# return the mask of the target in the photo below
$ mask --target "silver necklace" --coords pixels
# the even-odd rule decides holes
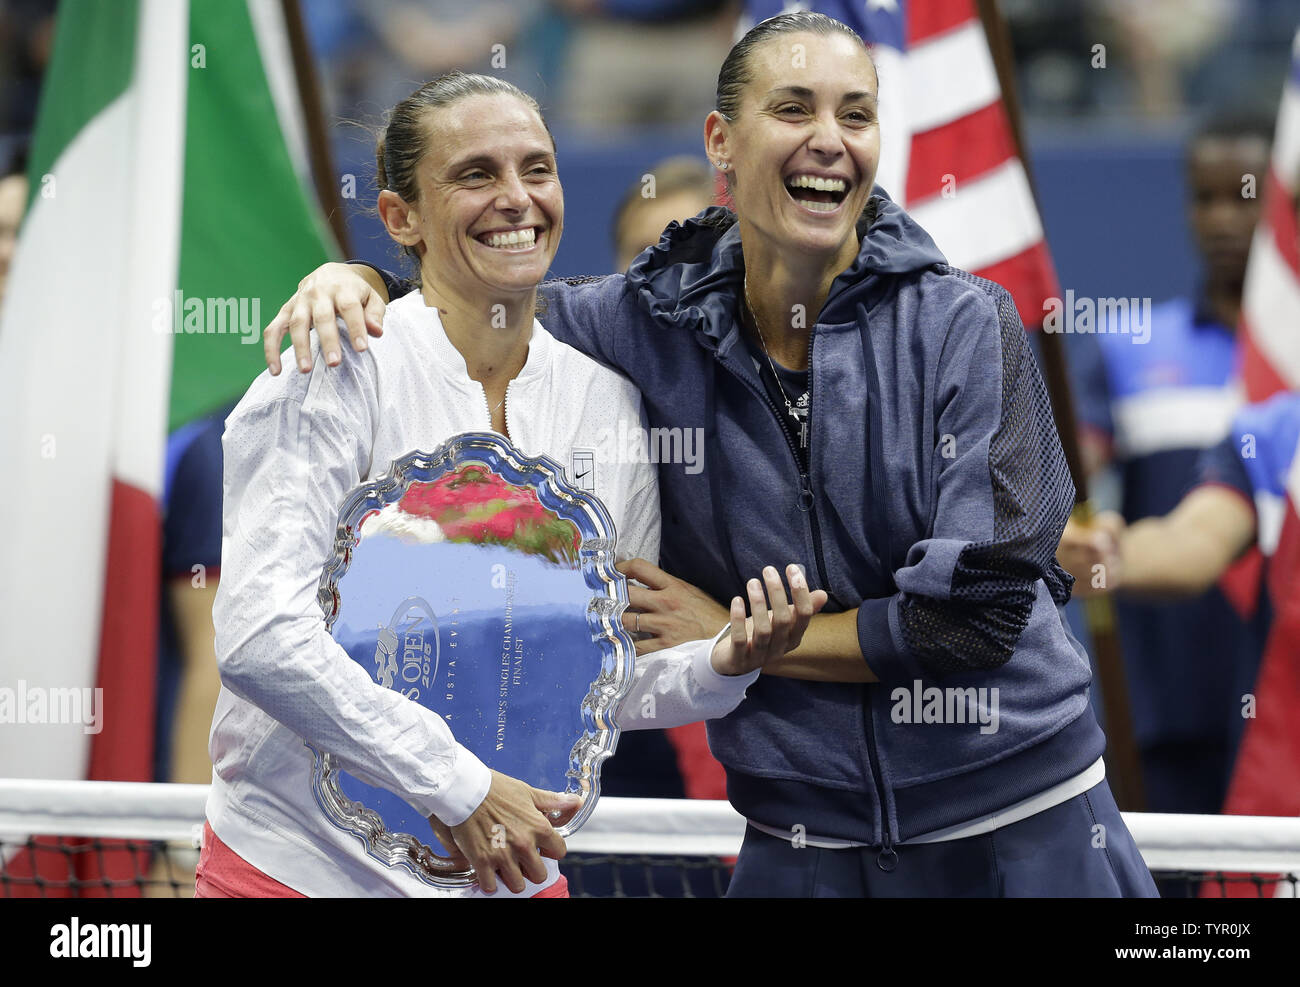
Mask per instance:
[[[807,423],[800,418],[788,397],[769,352],[755,311],[749,299],[747,277],[746,273],[743,286],[744,302],[747,313],[759,337],[761,346],[777,385],[778,390],[787,408],[788,413],[800,426],[800,439],[801,445],[806,445],[807,433]]]

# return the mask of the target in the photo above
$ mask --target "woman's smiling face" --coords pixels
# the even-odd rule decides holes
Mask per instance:
[[[564,204],[551,137],[536,111],[513,95],[474,95],[427,113],[427,152],[415,169],[420,201],[412,207],[413,226],[426,250],[421,265],[432,284],[452,288],[463,296],[496,298],[534,290],[551,266],[563,230]]]
[[[880,133],[876,114],[877,78],[869,53],[850,36],[835,34],[790,33],[778,35],[753,50],[747,60],[747,81],[735,119],[727,122],[715,110],[706,126],[706,141],[711,158],[728,162],[734,178],[732,193],[737,212],[748,225],[779,248],[814,254],[833,254],[845,249],[851,237],[856,250],[855,225],[871,193],[880,153]]]

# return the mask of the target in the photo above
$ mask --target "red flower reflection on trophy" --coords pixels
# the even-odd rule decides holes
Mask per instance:
[[[406,516],[434,521],[447,541],[481,544],[494,544],[545,557],[554,562],[573,562],[577,560],[580,536],[576,526],[542,505],[533,488],[513,486],[483,466],[468,464],[434,482],[413,482],[395,507]]]

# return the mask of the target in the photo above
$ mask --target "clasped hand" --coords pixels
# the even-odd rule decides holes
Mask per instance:
[[[750,616],[743,597],[733,597],[729,612],[695,587],[638,558],[619,565],[621,572],[647,586],[629,585],[629,601],[639,611],[626,613],[623,621],[630,632],[639,624],[644,636],[636,642],[638,654],[712,637],[727,623],[731,631],[712,648],[711,664],[721,675],[745,675],[797,647],[813,615],[822,609],[828,599],[824,590],[810,591],[801,570],[793,564],[786,569],[792,597],[788,599],[779,572],[770,566],[764,570],[762,582],[752,578],[746,586]],[[460,825],[448,827],[434,816],[428,819],[437,836],[460,868],[473,869],[484,893],[495,893],[498,877],[513,893],[523,892],[527,881],[544,882],[547,870],[542,858],[563,859],[565,843],[554,829],[570,821],[583,804],[578,796],[540,790],[493,770],[489,793],[474,813]]]
[[[761,667],[798,647],[813,615],[824,607],[828,598],[824,590],[810,591],[801,569],[792,563],[786,570],[792,599],[788,599],[779,572],[770,565],[763,570],[763,580],[751,579],[745,588],[752,616],[746,616],[746,600],[740,596],[733,597],[729,611],[693,585],[670,575],[644,559],[632,559],[617,565],[622,574],[645,585],[628,584],[630,610],[622,617],[626,630],[640,633],[635,644],[639,655],[697,640],[711,638],[727,623],[732,631],[715,645],[711,664],[720,675],[742,675]]]

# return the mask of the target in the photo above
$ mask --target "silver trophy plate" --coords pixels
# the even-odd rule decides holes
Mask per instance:
[[[626,579],[614,568],[615,527],[600,500],[568,483],[561,466],[547,457],[527,458],[496,433],[461,433],[431,453],[414,452],[394,461],[388,472],[352,491],[341,509],[334,553],[325,568],[317,595],[333,638],[382,686],[396,690],[444,719],[457,740],[490,767],[541,789],[581,794],[582,808],[558,833],[566,837],[576,831],[595,808],[601,762],[613,752],[619,735],[613,715],[632,682],[635,649],[620,620],[627,603]],[[474,874],[453,865],[422,813],[391,792],[367,784],[339,767],[334,757],[313,748],[313,793],[331,823],[359,837],[370,855],[435,887],[454,888],[475,884]]]

